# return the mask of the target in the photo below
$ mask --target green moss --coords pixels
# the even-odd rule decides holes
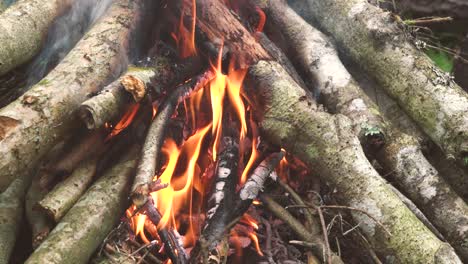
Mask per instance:
[[[38,84],[38,85],[43,86],[49,85],[50,83],[50,81],[49,80],[44,78],[44,79],[41,80]]]

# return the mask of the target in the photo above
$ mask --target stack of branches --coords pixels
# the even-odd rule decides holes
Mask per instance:
[[[382,260],[398,263],[461,263],[468,260],[468,208],[467,204],[468,128],[468,95],[441,72],[429,59],[410,43],[401,24],[390,14],[364,0],[307,0],[301,10],[311,21],[307,22],[281,0],[248,1],[251,8],[242,9],[242,21],[220,0],[195,1],[197,13],[196,29],[198,42],[207,47],[219,46],[219,38],[223,35],[227,56],[238,56],[238,67],[248,68],[245,93],[251,102],[261,135],[273,149],[251,173],[245,184],[236,192],[239,143],[229,131],[224,134],[215,168],[214,177],[204,228],[189,257],[174,230],[157,229],[166,253],[173,263],[208,262],[211,255],[226,255],[226,236],[258,197],[264,209],[288,225],[298,239],[294,243],[306,248],[309,263],[342,263],[341,257],[332,250],[327,233],[324,210],[348,209],[353,222],[358,223],[367,250],[377,264]],[[110,260],[136,263],[135,258],[119,255],[106,237],[129,205],[128,197],[157,226],[162,217],[149,194],[165,187],[152,179],[159,168],[160,151],[168,123],[178,103],[213,78],[211,71],[199,72],[208,63],[198,60],[175,61],[167,52],[157,52],[145,68],[127,67],[127,56],[135,44],[133,32],[141,32],[148,21],[142,19],[144,11],[158,9],[182,16],[182,21],[192,21],[192,0],[165,5],[144,1],[117,0],[79,42],[61,63],[27,92],[0,111],[0,217],[3,223],[0,229],[0,260],[7,263],[16,240],[24,209],[32,230],[35,250],[25,263],[87,263],[103,241]],[[50,1],[44,8],[34,0],[22,0],[0,14],[1,26],[8,25],[0,34],[0,75],[9,72],[35,55],[54,18],[63,13],[71,2]],[[285,210],[285,205],[264,187],[266,179],[275,177],[274,169],[283,155],[278,148],[283,148],[312,168],[323,184],[333,187],[333,197],[340,206],[309,202],[286,183],[278,182],[282,189],[301,210],[299,216]],[[113,129],[110,138],[102,131],[103,127],[122,118],[125,113],[132,113],[133,122]],[[266,34],[248,30],[251,19],[264,23],[262,13],[267,13]],[[151,122],[152,102],[162,100],[157,115]],[[271,244],[266,239],[266,260],[274,264]],[[363,72],[374,79],[370,89],[364,89]],[[159,261],[146,246],[146,253],[155,264]],[[338,52],[350,63],[344,66]],[[169,88],[181,83],[176,90],[169,93]],[[262,221],[268,234],[269,221]]]

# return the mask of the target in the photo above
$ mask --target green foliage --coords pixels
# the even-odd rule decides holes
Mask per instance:
[[[430,57],[439,68],[446,72],[451,72],[453,68],[454,62],[453,56],[443,51],[434,49],[428,49],[427,51],[426,49],[426,54]]]
[[[464,157],[463,161],[464,159],[464,165],[467,166],[468,166],[468,156],[467,156],[465,157]]]
[[[366,124],[361,127],[364,129],[364,134],[367,138],[367,136],[371,136],[378,135],[382,133],[378,127],[367,125],[369,124]]]

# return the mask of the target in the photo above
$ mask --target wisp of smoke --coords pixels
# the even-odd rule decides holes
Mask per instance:
[[[46,43],[40,54],[34,60],[29,66],[27,70],[27,87],[30,87],[39,81],[62,60],[81,38],[84,34],[103,14],[111,4],[113,0],[76,0],[66,14],[56,20],[49,31]]]

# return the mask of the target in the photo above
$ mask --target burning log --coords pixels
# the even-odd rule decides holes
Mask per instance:
[[[91,158],[79,164],[81,165],[74,170],[70,176],[62,182],[56,185],[52,191],[45,195],[45,196],[38,204],[39,208],[45,212],[49,217],[52,220],[57,224],[60,220],[76,202],[86,190],[93,180],[95,174],[97,163],[96,158]]]
[[[408,263],[418,262],[433,263],[435,259],[461,263],[454,251],[449,245],[440,241],[420,222],[392,191],[374,169],[366,158],[358,141],[352,132],[350,123],[348,119],[340,115],[333,116],[319,110],[306,94],[284,71],[277,63],[261,61],[250,68],[250,77],[259,93],[259,101],[263,106],[264,114],[260,123],[263,132],[271,142],[283,146],[291,153],[298,156],[309,165],[318,171],[322,179],[329,182],[337,188],[341,202],[346,203],[353,207],[369,212],[391,232],[391,237],[371,219],[353,212],[353,218],[358,222],[363,223],[362,230],[371,244],[377,252],[384,256],[391,256],[398,261]]]
[[[70,6],[73,0],[62,1],[56,0],[49,1],[46,3],[34,1],[28,1],[27,0],[17,2],[0,15],[0,47],[0,76],[33,58],[39,52],[46,37],[49,28],[57,17],[64,13]]]
[[[24,200],[27,187],[29,183],[25,176],[15,180],[4,192],[0,194],[0,263],[8,263],[20,229],[20,226],[23,220]]]
[[[143,67],[131,66],[127,71],[120,79],[115,81],[110,84],[97,95],[84,102],[80,107],[79,113],[81,118],[89,129],[95,129],[103,126],[107,122],[113,122],[117,120],[131,103],[133,101],[142,99],[142,95],[152,91],[156,95],[162,94],[163,90],[187,79],[191,76],[196,73],[198,64],[194,61],[189,59],[179,64],[170,56],[160,55],[147,67]],[[132,100],[128,92],[130,90],[135,92],[134,100]]]
[[[223,240],[223,236],[228,233],[228,226],[232,220],[231,214],[235,204],[235,194],[238,178],[237,180],[239,156],[239,143],[237,138],[225,135],[222,139],[220,146],[220,151],[215,172],[215,177],[211,194],[208,202],[207,219],[201,235],[197,243],[191,252],[190,263],[207,263],[210,254],[219,244]]]
[[[325,106],[350,118],[358,129],[361,138],[373,139],[378,133],[388,135],[390,143],[383,146],[377,158],[382,165],[386,166],[388,171],[393,173],[396,185],[411,197],[446,237],[451,244],[463,258],[468,258],[468,247],[464,246],[463,239],[468,231],[468,205],[454,192],[422,154],[418,141],[409,136],[399,132],[385,124],[377,108],[357,85],[338,58],[338,54],[324,35],[310,26],[291,9],[278,1],[272,0],[267,8],[272,19],[276,24],[276,28],[280,28],[292,48],[290,50],[297,52],[294,56],[301,62],[300,67],[318,80],[325,99]],[[329,73],[330,67],[334,69],[333,76]],[[452,208],[449,212],[438,208]],[[372,137],[367,136],[372,133]]]
[[[404,32],[400,30],[397,23],[393,21],[391,14],[387,13],[363,0],[345,1],[341,0],[323,1],[309,0],[309,11],[324,30],[331,33],[341,48],[358,64],[375,78],[392,98],[406,111],[432,140],[450,157],[455,158],[463,163],[463,159],[468,156],[468,95],[457,85],[447,78],[430,60],[407,41]]]
[[[105,16],[92,28],[59,65],[40,82],[17,100],[0,110],[0,154],[2,158],[0,162],[0,191],[4,190],[18,175],[31,173],[41,157],[45,155],[55,143],[70,132],[76,122],[73,114],[88,95],[100,89],[125,67],[124,57],[129,49],[130,31],[139,29],[139,19],[144,0],[135,1],[119,0],[112,5]],[[21,28],[35,28],[33,27],[26,27],[22,23]],[[25,36],[24,33],[17,36]]]
[[[49,235],[45,241],[40,245],[28,259],[26,263],[30,264],[35,263],[87,263],[90,257],[118,220],[127,205],[126,198],[129,183],[136,164],[137,148],[133,147],[118,163],[106,172],[83,196],[69,211]]]
[[[151,192],[150,187],[158,167],[160,150],[165,137],[164,134],[169,121],[175,110],[177,105],[181,102],[193,91],[205,86],[215,75],[209,70],[194,78],[186,84],[181,85],[175,89],[160,108],[156,117],[150,127],[142,151],[141,158],[138,165],[137,172],[131,193],[132,200],[136,206],[140,207],[146,203],[149,193]]]

